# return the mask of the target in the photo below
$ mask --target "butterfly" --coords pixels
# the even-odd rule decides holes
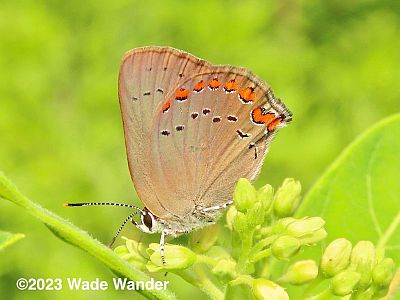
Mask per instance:
[[[260,171],[270,143],[279,129],[286,126],[292,119],[292,115],[281,100],[275,97],[269,85],[247,69],[228,65],[214,65],[183,51],[168,47],[141,47],[128,51],[122,61],[118,81],[119,97],[129,169],[137,194],[146,207],[142,209],[129,204],[89,202],[85,203],[68,203],[67,206],[114,205],[133,208],[135,211],[126,218],[113,238],[112,243],[127,222],[131,221],[140,230],[147,233],[161,233],[160,250],[163,263],[165,263],[164,250],[165,236],[175,236],[201,228],[215,221],[221,213],[222,209],[233,203],[232,198],[235,184],[241,176],[253,181]],[[133,218],[139,212],[141,216],[141,223],[137,223]]]

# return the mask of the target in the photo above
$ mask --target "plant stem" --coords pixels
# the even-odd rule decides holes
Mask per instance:
[[[310,295],[313,290],[321,284],[324,279],[320,274],[311,282],[310,283],[304,291],[302,297],[303,298],[305,298]]]
[[[254,254],[256,255],[251,256],[249,260],[253,263],[255,263],[260,260],[262,259],[270,256],[272,252],[270,248],[269,248]]]
[[[251,250],[251,252],[255,252],[254,253],[258,252],[267,246],[273,243],[277,237],[277,235],[273,235],[271,236],[270,236],[261,240],[254,245]]]
[[[188,271],[183,270],[179,271],[173,271],[173,272],[192,285],[199,288],[211,298],[214,299],[219,300],[224,298],[223,294],[211,281],[200,266],[193,266],[193,270],[194,270],[197,277],[192,274]]]
[[[247,286],[252,287],[253,282],[254,278],[249,275],[239,275],[237,278],[229,282],[229,285],[233,286],[242,284]]]
[[[197,262],[199,263],[203,263],[209,266],[214,267],[217,265],[217,261],[210,257],[203,255],[197,255]]]
[[[333,296],[330,288],[328,288],[322,292],[321,293],[304,299],[308,300],[322,300],[331,299]]]
[[[260,228],[259,232],[258,233],[259,235],[266,236],[270,236],[273,231],[273,227],[271,226],[267,226],[269,227],[264,227]]]
[[[198,287],[202,290],[211,298],[215,300],[223,300],[224,298],[224,293],[210,280],[208,275],[204,272],[203,266],[199,265],[194,265],[193,268],[198,277],[198,283],[195,285]]]
[[[248,273],[249,269],[249,265],[250,263],[249,259],[251,248],[252,247],[254,230],[247,235],[242,237],[242,250],[239,257],[238,262],[238,271],[245,274]]]

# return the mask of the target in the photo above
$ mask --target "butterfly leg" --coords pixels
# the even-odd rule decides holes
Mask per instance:
[[[160,253],[162,262],[164,266],[166,265],[165,254],[165,240],[166,230],[162,230],[161,234],[160,243]]]
[[[228,206],[233,204],[233,200],[228,201],[227,203],[220,205],[204,208],[203,207],[202,212],[206,212],[218,210],[226,208]]]

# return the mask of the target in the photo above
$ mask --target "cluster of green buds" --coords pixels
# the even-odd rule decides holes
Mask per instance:
[[[326,249],[319,265],[315,260],[298,260],[298,254],[302,253],[304,248],[312,246],[326,238],[327,234],[324,228],[325,222],[319,217],[294,218],[294,214],[301,200],[301,184],[293,179],[286,179],[276,192],[270,185],[266,185],[257,190],[247,179],[239,179],[233,197],[234,203],[226,213],[225,223],[210,225],[191,234],[186,246],[165,244],[165,263],[161,261],[159,244],[126,239],[126,244],[116,248],[115,252],[138,268],[152,273],[169,271],[176,274],[191,284],[198,287],[213,299],[224,299],[233,294],[245,299],[289,300],[286,288],[290,286],[304,286],[308,292],[304,294],[311,299],[327,299],[327,297],[353,295],[355,299],[372,299],[364,297],[385,293],[393,276],[394,262],[378,253],[370,242],[360,242],[354,248],[345,238],[332,242]],[[328,286],[322,293],[313,291],[322,281]],[[281,267],[289,264],[287,268]]]
[[[329,292],[337,296],[346,296],[351,295],[352,299],[377,299],[385,295],[394,276],[395,272],[395,262],[390,258],[384,258],[384,250],[378,249],[369,241],[361,241],[353,246],[350,241],[341,238],[335,240],[328,245],[323,254],[321,261],[320,268],[322,276],[330,281]]]

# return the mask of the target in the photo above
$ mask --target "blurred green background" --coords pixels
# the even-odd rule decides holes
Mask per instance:
[[[300,179],[306,191],[329,164],[354,137],[378,120],[400,110],[399,90],[400,68],[400,1],[210,1],[176,1],[3,1],[0,8],[0,167],[28,197],[87,230],[103,242],[108,242],[128,212],[117,208],[64,209],[62,203],[69,201],[114,201],[139,203],[132,187],[126,161],[121,120],[117,96],[117,75],[122,54],[131,48],[147,45],[167,45],[182,49],[216,64],[229,64],[247,67],[271,84],[277,96],[282,98],[293,113],[294,121],[289,127],[281,131],[271,148],[258,183],[279,184],[286,176]],[[138,294],[131,292],[76,292],[65,289],[60,292],[20,292],[14,286],[18,277],[53,278],[77,277],[110,280],[111,272],[87,254],[58,240],[39,222],[11,203],[0,201],[0,230],[26,233],[26,238],[0,253],[0,299],[86,299],[91,296],[97,299],[141,299]],[[199,299],[205,296],[173,281],[173,288],[182,299]],[[132,225],[122,233],[128,235]]]

